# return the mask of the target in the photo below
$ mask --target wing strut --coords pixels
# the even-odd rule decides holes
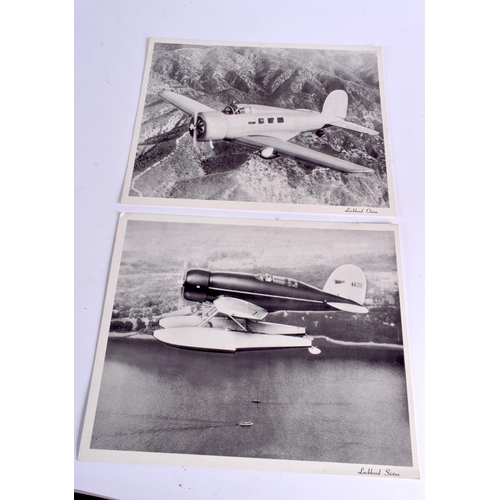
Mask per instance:
[[[215,316],[219,313],[218,312],[217,307],[213,306],[204,314],[206,314],[206,318],[198,325],[198,327],[202,327],[203,326]]]
[[[227,316],[234,321],[237,325],[245,331],[247,331],[246,327],[241,324],[237,319],[236,321],[236,318],[230,315]]]

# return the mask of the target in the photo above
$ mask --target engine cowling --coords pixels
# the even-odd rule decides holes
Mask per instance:
[[[189,131],[192,137],[196,132],[196,141],[216,141],[225,139],[228,130],[228,126],[226,117],[223,113],[216,111],[212,112],[206,112],[193,116],[189,125]]]
[[[183,295],[186,300],[197,302],[205,302],[207,298],[207,293],[210,280],[210,271],[203,269],[192,269],[187,272],[183,287]]]

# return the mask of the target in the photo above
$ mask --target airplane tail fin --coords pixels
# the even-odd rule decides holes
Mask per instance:
[[[366,293],[366,278],[364,272],[357,266],[350,264],[345,264],[334,270],[327,281],[324,287],[324,291],[330,294],[338,296],[342,298],[350,300],[361,306],[364,302]],[[336,303],[334,307],[338,307]],[[351,312],[359,312],[354,310]]]
[[[349,130],[367,134],[370,135],[379,135],[377,131],[352,122],[344,121],[347,115],[348,97],[346,92],[342,90],[335,90],[329,94],[324,103],[322,113],[325,118],[325,123],[331,125]]]
[[[322,114],[332,119],[345,119],[347,114],[348,97],[346,92],[342,90],[335,90],[328,95],[323,105]]]

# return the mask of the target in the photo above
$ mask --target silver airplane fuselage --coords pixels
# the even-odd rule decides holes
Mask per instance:
[[[301,132],[315,131],[325,126],[325,119],[320,112],[304,110],[289,110],[264,106],[238,104],[238,108],[249,111],[240,114],[228,115],[220,111],[200,112],[197,116],[196,140],[202,142],[234,139],[247,136],[272,136],[287,140]]]

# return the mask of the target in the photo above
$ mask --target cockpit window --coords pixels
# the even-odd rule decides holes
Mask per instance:
[[[273,277],[268,273],[261,273],[257,275],[256,276],[256,277],[258,280],[267,282],[271,282],[273,281]]]
[[[268,273],[263,273],[256,275],[257,279],[264,282],[271,282],[280,285],[292,287],[297,288],[298,286],[298,281],[294,279],[283,277],[277,276],[273,276]]]
[[[223,114],[229,115],[238,114],[239,112],[238,108],[235,105],[231,104],[232,105],[227,105],[222,112],[223,112]]]
[[[223,109],[222,113],[228,115],[248,114],[252,112],[250,107],[239,107],[235,104],[233,103],[229,105],[228,105]]]

